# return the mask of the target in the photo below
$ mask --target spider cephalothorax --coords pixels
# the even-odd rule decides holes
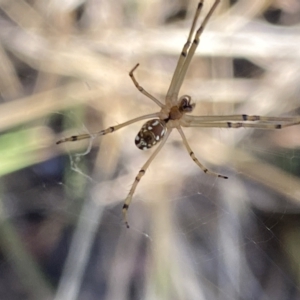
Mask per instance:
[[[168,116],[167,120],[180,120],[185,113],[193,112],[191,111],[193,110],[195,106],[196,105],[191,103],[191,97],[187,95],[184,95],[179,99],[178,104],[170,108],[169,117]]]

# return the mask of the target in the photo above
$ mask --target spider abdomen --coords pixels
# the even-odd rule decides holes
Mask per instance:
[[[147,121],[142,127],[135,139],[135,143],[138,148],[142,150],[146,150],[149,149],[161,141],[161,140],[165,134],[166,130],[166,124],[163,120],[157,119],[154,119]]]

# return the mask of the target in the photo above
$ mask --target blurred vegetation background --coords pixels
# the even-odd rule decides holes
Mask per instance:
[[[121,210],[124,200],[139,169],[151,154],[147,151],[139,151],[134,144],[134,138],[143,123],[135,124],[99,139],[55,145],[60,138],[83,133],[92,133],[141,115],[158,111],[158,107],[136,90],[127,74],[137,62],[141,63],[136,75],[140,84],[148,91],[163,101],[183,45],[186,40],[197,1],[177,0],[0,0],[0,172],[1,176],[0,271],[0,298],[12,300],[25,299],[85,300],[166,299],[256,299],[291,300],[300,298],[300,234],[299,230],[300,194],[300,126],[274,131],[239,129],[184,129],[191,147],[201,162],[214,171],[229,176],[229,180],[216,179],[203,174],[189,157],[177,134],[173,134],[138,186],[129,210],[129,231],[123,224]],[[222,0],[204,33],[181,90],[181,94],[189,94],[196,103],[195,115],[223,115],[240,113],[273,116],[300,116],[300,2],[296,0]],[[202,19],[214,1],[205,0]]]

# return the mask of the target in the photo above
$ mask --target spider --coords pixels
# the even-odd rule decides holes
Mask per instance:
[[[264,117],[256,115],[231,115],[195,116],[189,115],[195,107],[189,95],[184,95],[178,98],[178,95],[187,71],[199,43],[201,35],[207,23],[216,9],[221,0],[215,0],[209,11],[196,31],[196,24],[199,16],[202,9],[204,0],[200,0],[196,9],[189,35],[180,55],[165,99],[165,103],[163,103],[149,93],[139,84],[134,75],[134,71],[138,68],[138,64],[128,73],[134,84],[139,91],[154,102],[161,108],[159,112],[141,116],[115,126],[110,127],[93,134],[84,134],[65,138],[57,141],[57,144],[91,138],[93,136],[100,136],[108,134],[134,123],[142,120],[149,119],[142,127],[135,138],[135,144],[141,150],[147,150],[157,145],[159,145],[139,171],[126,198],[122,209],[124,221],[127,228],[129,228],[127,217],[127,212],[134,193],[140,181],[151,163],[163,147],[174,128],[180,133],[183,143],[191,158],[204,173],[221,178],[226,179],[229,177],[221,175],[209,170],[197,159],[188,142],[181,127],[231,128],[238,128],[242,127],[262,129],[280,129],[286,127],[295,125],[300,123],[300,117]]]

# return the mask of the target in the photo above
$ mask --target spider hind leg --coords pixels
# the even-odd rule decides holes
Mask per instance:
[[[169,136],[172,130],[172,129],[166,131],[159,146],[155,150],[146,162],[142,167],[137,175],[129,192],[125,200],[122,211],[123,213],[124,222],[127,228],[129,228],[129,226],[127,218],[127,212],[129,208],[129,206],[132,200],[133,195],[142,177],[143,177],[151,163],[163,147]]]

